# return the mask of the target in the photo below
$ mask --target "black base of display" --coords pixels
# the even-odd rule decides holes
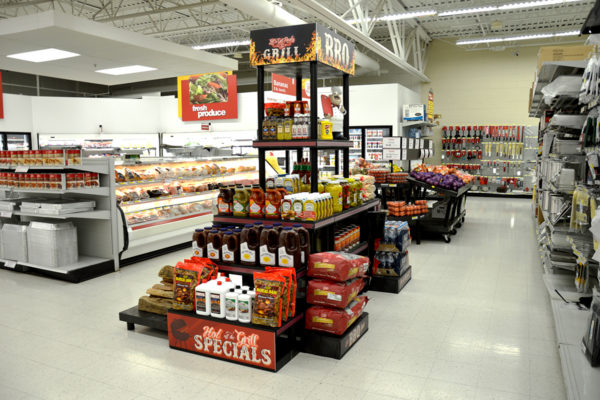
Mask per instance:
[[[167,320],[167,316],[138,310],[138,306],[134,306],[119,313],[119,320],[127,323],[127,330],[135,330],[135,324],[149,327],[158,330],[166,332],[168,331]]]
[[[0,269],[18,272],[22,272],[49,277],[73,283],[79,283],[104,275],[115,272],[113,260],[103,262],[63,273],[53,271],[17,263],[14,268],[6,267],[4,263],[0,262]]]
[[[399,277],[379,276],[375,276],[371,277],[370,285],[368,290],[377,291],[391,293],[399,293],[406,285],[411,279],[412,275],[412,268],[410,265],[407,270]]]
[[[337,359],[341,359],[352,347],[368,330],[368,313],[365,311],[343,335],[339,336],[322,332],[305,330],[303,341],[303,352]]]

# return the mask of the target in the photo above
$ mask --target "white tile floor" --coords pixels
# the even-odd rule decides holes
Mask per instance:
[[[160,266],[187,256],[187,250],[126,267],[122,271],[79,284],[73,284],[0,270],[0,399],[173,399],[189,398],[256,399],[343,399],[388,400],[392,399],[455,400],[563,400],[565,394],[549,302],[541,277],[541,268],[535,242],[530,200],[470,198],[466,223],[449,245],[439,241],[427,241],[409,248],[414,278],[399,295],[369,292],[370,330],[341,361],[301,354],[276,374],[270,373],[169,349],[165,335],[139,327],[128,333],[124,323],[118,321],[118,312],[134,305],[147,288],[158,281],[156,274]]]

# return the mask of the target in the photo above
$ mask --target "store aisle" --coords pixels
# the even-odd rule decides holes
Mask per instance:
[[[541,268],[536,246],[530,200],[469,198],[466,224],[448,245],[440,241],[427,241],[409,248],[414,278],[400,295],[369,292],[370,330],[341,361],[301,354],[276,374],[270,373],[169,349],[165,335],[138,327],[135,332],[128,332],[124,323],[118,321],[118,312],[135,304],[148,287],[157,282],[156,274],[161,266],[187,256],[189,251],[182,251],[127,267],[122,271],[76,285],[0,270],[0,399],[166,399],[195,398],[248,399],[334,399],[507,400],[564,400],[565,396],[550,306],[541,276]]]

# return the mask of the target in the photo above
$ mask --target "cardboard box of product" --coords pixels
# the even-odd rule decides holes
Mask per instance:
[[[565,61],[580,61],[589,59],[594,51],[594,46],[590,45],[578,45],[574,46],[553,46],[541,47],[538,53],[538,62],[537,69],[540,70],[544,62]]]
[[[383,140],[383,148],[386,149],[400,149],[402,146],[402,138],[400,137],[384,137]]]
[[[424,121],[426,113],[426,104],[404,104],[403,107],[403,121]]]

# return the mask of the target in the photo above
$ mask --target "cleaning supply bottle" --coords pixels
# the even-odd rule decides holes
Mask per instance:
[[[225,295],[227,290],[222,281],[217,280],[216,286],[210,289],[210,303],[211,307],[210,312],[211,317],[220,318],[225,318]]]
[[[208,280],[203,278],[201,284],[197,285],[195,289],[196,313],[199,315],[203,315],[205,316],[210,314],[209,304],[210,303],[206,300],[210,298],[210,295],[208,291]]]
[[[225,298],[225,303],[226,313],[225,317],[227,320],[236,321],[238,318],[238,295],[235,291],[235,288],[230,288],[228,293],[226,293]]]
[[[242,290],[242,294],[238,295],[238,318],[239,322],[246,323],[250,323],[252,314],[252,301],[251,297],[246,290]]]

